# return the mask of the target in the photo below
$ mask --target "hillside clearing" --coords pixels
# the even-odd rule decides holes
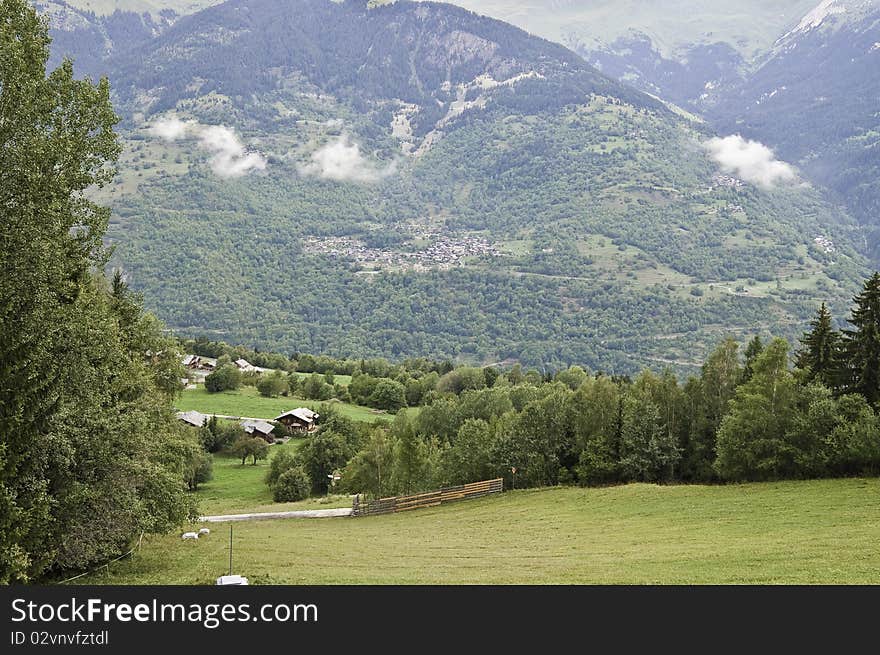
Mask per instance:
[[[659,486],[640,484],[598,489],[560,488],[508,492],[494,497],[390,516],[294,521],[243,522],[235,524],[236,572],[248,576],[253,584],[546,584],[601,583],[737,584],[880,583],[880,479],[848,479],[721,486]],[[197,542],[182,542],[178,535],[149,538],[134,559],[112,567],[110,574],[83,578],[84,583],[137,584],[209,584],[224,571],[227,554],[226,534],[224,528]]]
[[[213,393],[206,392],[204,386],[200,385],[195,389],[188,389],[182,392],[176,403],[177,408],[182,411],[194,410],[207,414],[214,414],[272,419],[283,412],[299,407],[306,407],[321,412],[321,406],[332,406],[344,416],[356,421],[371,422],[376,420],[391,421],[395,417],[385,412],[347,403],[332,400],[327,402],[308,400],[296,397],[283,397],[269,398],[261,396],[254,387],[242,387],[238,390]]]

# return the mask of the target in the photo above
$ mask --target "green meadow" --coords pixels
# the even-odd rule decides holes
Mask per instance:
[[[293,438],[284,444],[279,443],[270,447],[269,458],[253,465],[250,459],[243,466],[239,458],[223,453],[213,454],[213,478],[209,482],[200,484],[197,493],[201,515],[209,515],[287,511],[297,509],[310,509],[334,507],[347,507],[352,504],[349,496],[332,495],[328,497],[315,497],[295,503],[275,503],[272,498],[272,493],[264,481],[272,457],[285,450],[295,451],[303,442],[303,438]]]
[[[644,484],[589,489],[569,487],[513,491],[486,498],[393,515],[351,518],[235,522],[235,572],[247,576],[253,584],[570,584],[574,583],[651,584],[880,584],[880,479],[848,479],[717,486],[659,486]],[[133,558],[113,565],[109,572],[86,577],[80,583],[209,585],[226,570],[227,524],[211,524],[213,533],[196,541],[183,541],[176,535],[149,537]]]
[[[202,384],[195,389],[188,389],[182,392],[176,403],[177,408],[182,411],[196,410],[203,413],[271,419],[286,411],[300,407],[306,407],[320,412],[321,405],[332,405],[344,416],[356,421],[372,422],[376,420],[389,421],[393,420],[393,416],[383,411],[333,400],[324,402],[302,399],[294,396],[271,398],[261,396],[254,387],[244,386],[237,390],[212,393],[207,392]]]

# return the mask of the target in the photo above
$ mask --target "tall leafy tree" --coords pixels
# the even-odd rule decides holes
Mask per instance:
[[[83,568],[119,553],[141,532],[166,530],[194,511],[185,492],[197,436],[181,433],[172,414],[170,400],[180,376],[178,355],[153,318],[144,314],[119,277],[110,285],[96,274],[107,261],[102,242],[110,211],[91,202],[84,193],[111,180],[119,151],[108,81],[76,80],[69,60],[47,75],[48,27],[26,0],[0,0],[0,327],[0,582],[35,580],[47,574]]]
[[[854,329],[843,329],[844,386],[847,391],[862,394],[875,409],[880,407],[880,271],[869,278],[864,284],[863,291],[854,298],[855,306],[852,311],[849,321]]]
[[[793,473],[792,456],[784,438],[797,411],[798,385],[788,366],[789,343],[783,339],[774,339],[754,361],[752,378],[737,388],[728,413],[723,417],[717,436],[715,470],[723,479],[744,480],[777,479]]]
[[[807,371],[807,376],[810,381],[816,380],[830,388],[836,387],[840,340],[840,334],[833,328],[832,317],[825,304],[822,303],[816,317],[810,323],[811,329],[803,335],[800,341],[802,346],[797,355],[796,363],[797,367]]]

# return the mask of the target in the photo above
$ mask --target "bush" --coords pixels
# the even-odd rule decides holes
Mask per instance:
[[[196,491],[199,484],[212,480],[213,474],[213,459],[211,455],[199,449],[187,464],[186,476],[186,480],[188,487],[191,491]]]
[[[289,450],[284,450],[276,453],[270,462],[270,467],[266,474],[265,481],[267,485],[271,488],[275,485],[282,474],[298,465],[298,462],[293,452]]]
[[[268,397],[277,397],[288,392],[289,387],[286,378],[281,372],[277,371],[276,372],[265,374],[258,380],[256,387],[261,396]]]
[[[241,385],[241,373],[235,365],[231,364],[225,364],[210,374],[205,379],[205,387],[207,391],[212,393],[236,389]]]
[[[392,412],[395,412],[406,406],[406,390],[403,384],[394,380],[384,379],[377,384],[373,393],[370,398],[369,404],[374,407]]]
[[[302,500],[309,497],[311,485],[311,481],[303,468],[299,466],[287,470],[279,476],[273,488],[273,498],[275,502],[290,502]]]
[[[200,429],[200,434],[202,445],[207,452],[213,453],[230,448],[235,441],[241,434],[241,428],[234,423],[220,422],[217,418],[212,416],[204,427]]]

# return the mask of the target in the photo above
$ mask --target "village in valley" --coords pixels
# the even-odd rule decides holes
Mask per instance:
[[[416,222],[398,224],[393,229],[398,233],[408,235],[416,247],[410,250],[384,247],[372,247],[363,240],[352,236],[307,237],[303,243],[310,252],[323,254],[336,258],[348,260],[360,265],[373,268],[392,268],[418,270],[437,269],[443,270],[464,264],[469,258],[499,258],[504,254],[486,239],[475,235],[450,233],[440,228]]]

